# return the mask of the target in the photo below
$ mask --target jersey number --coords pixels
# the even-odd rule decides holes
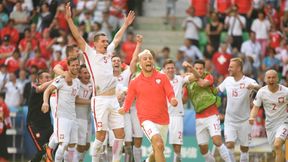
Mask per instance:
[[[272,103],[272,110],[276,110],[278,108],[275,106],[278,106],[274,103]]]
[[[232,95],[233,97],[237,97],[238,95],[238,94],[237,90],[232,90]]]

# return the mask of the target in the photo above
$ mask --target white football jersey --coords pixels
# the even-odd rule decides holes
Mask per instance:
[[[93,48],[86,44],[84,54],[85,62],[89,72],[90,73],[93,86],[93,96],[96,96],[96,93],[99,94],[116,87],[116,78],[113,74],[113,70],[111,58],[115,47],[114,43],[110,43],[107,49],[107,53],[103,54],[102,54],[98,52]]]
[[[76,117],[80,119],[88,120],[90,118],[91,108],[91,104],[87,105],[84,105],[76,104]],[[93,88],[92,83],[84,84],[81,82],[80,83],[80,88],[78,94],[77,94],[79,98],[86,99],[90,100],[92,96],[93,90]]]
[[[175,95],[176,99],[177,97],[178,105],[175,107],[173,107],[168,101],[168,107],[169,115],[172,116],[184,116],[184,111],[182,99],[183,93],[183,86],[187,81],[188,83],[188,77],[183,78],[182,76],[176,75],[175,75],[172,81],[171,79],[170,82],[173,88]]]
[[[56,87],[57,89],[57,100],[56,113],[56,117],[61,117],[66,118],[72,120],[76,120],[75,103],[76,96],[79,90],[80,86],[80,82],[77,78],[72,80],[72,85],[70,86],[66,83],[65,79],[63,76],[59,76],[53,81],[52,85]]]
[[[280,85],[279,84],[279,89],[277,92],[273,93],[269,90],[267,86],[262,87],[258,92],[255,99],[254,98],[253,104],[259,108],[262,104],[263,106],[265,111],[266,121],[265,119],[266,129],[277,127],[281,125],[285,122],[288,122],[288,112],[287,114],[288,108],[288,88],[284,86]]]
[[[234,123],[243,122],[249,119],[250,111],[250,95],[252,91],[247,89],[247,86],[250,84],[258,85],[256,81],[246,76],[243,76],[239,81],[235,81],[233,77],[229,76],[218,86],[218,89],[222,92],[226,91],[227,95],[227,102],[225,118],[225,122],[232,122]]]

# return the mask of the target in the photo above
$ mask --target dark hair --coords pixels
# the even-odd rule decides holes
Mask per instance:
[[[97,33],[96,33],[94,37],[94,40],[95,42],[98,41],[100,36],[106,36],[106,34],[101,32]]]
[[[79,71],[80,71],[84,68],[87,68],[85,64],[81,64],[80,67]]]
[[[163,64],[164,69],[166,65],[169,64],[174,64],[175,66],[175,62],[171,59],[166,59]]]
[[[78,57],[72,57],[74,58],[70,58],[67,60],[67,64],[70,65],[71,63],[72,62],[77,60],[79,63],[79,61]]]
[[[205,68],[205,61],[203,60],[195,60],[194,65],[197,64],[202,64]]]
[[[170,52],[170,48],[166,46],[164,48],[163,46],[162,52],[165,51],[166,51]]]
[[[45,70],[40,70],[42,71],[39,71],[37,75],[38,79],[41,78],[42,78],[42,74],[46,73],[50,73],[49,72]]]

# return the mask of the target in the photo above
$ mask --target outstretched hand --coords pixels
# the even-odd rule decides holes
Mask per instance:
[[[72,16],[70,4],[70,2],[68,2],[67,4],[66,2],[65,11],[65,16],[66,20],[71,18]]]
[[[131,25],[135,18],[135,12],[133,11],[129,11],[128,15],[125,17],[125,22],[124,22],[127,27],[130,25]]]

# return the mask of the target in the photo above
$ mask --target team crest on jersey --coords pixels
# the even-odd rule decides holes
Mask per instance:
[[[245,87],[245,83],[240,83],[240,89],[244,89]]]
[[[156,83],[159,84],[161,83],[161,80],[160,79],[156,79]]]
[[[285,97],[278,97],[278,103],[284,103],[285,99]]]
[[[118,81],[122,81],[123,79],[122,75],[121,77],[120,75],[118,78]]]

